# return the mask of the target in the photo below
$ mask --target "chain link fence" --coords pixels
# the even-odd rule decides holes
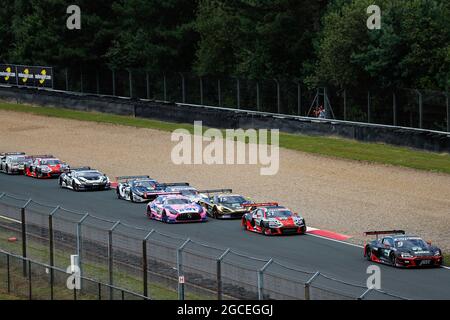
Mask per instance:
[[[188,104],[231,108],[309,117],[318,117],[317,111],[322,105],[326,110],[327,117],[340,120],[417,128],[450,132],[450,119],[449,92],[400,88],[391,89],[369,88],[363,90],[359,88],[307,88],[298,80],[264,79],[249,79],[233,77],[200,76],[190,73],[169,72],[164,74],[157,74],[140,69],[114,70],[100,67],[96,70],[83,68],[74,69],[54,68],[54,89],[94,94],[172,102]]]
[[[44,299],[140,299],[144,297],[155,299],[181,299],[222,300],[226,299],[259,300],[281,299],[285,300],[334,299],[406,299],[380,290],[369,290],[364,286],[333,278],[319,272],[306,270],[272,259],[262,259],[228,249],[219,248],[192,240],[98,217],[89,213],[78,212],[3,193],[0,197],[0,243],[3,249],[12,254],[0,253],[0,290],[13,293],[24,297]],[[73,292],[68,296],[65,287],[67,276],[66,270],[71,264],[73,255],[77,256],[81,279],[81,290]]]

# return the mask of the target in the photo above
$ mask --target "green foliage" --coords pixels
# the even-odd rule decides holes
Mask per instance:
[[[66,8],[74,2],[70,0],[4,1],[0,9],[0,61],[24,64],[41,64],[70,67],[108,65],[115,68],[144,68],[156,73],[166,71],[194,71],[203,75],[237,75],[248,78],[298,78],[310,86],[331,85],[365,90],[370,87],[387,88],[395,86],[435,89],[443,89],[450,84],[450,2],[446,0],[252,0],[119,0],[75,1],[82,8],[82,29],[74,31],[66,29]],[[380,5],[382,12],[382,30],[367,30],[367,7],[372,4]]]

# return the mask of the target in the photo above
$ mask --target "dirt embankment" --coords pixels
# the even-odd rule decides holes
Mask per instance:
[[[445,249],[450,251],[450,175],[322,157],[284,149],[280,149],[280,170],[276,176],[260,176],[260,166],[242,165],[173,165],[170,156],[175,143],[170,141],[170,133],[147,129],[56,119],[20,113],[0,111],[0,151],[21,150],[31,153],[52,153],[73,165],[88,165],[98,168],[112,177],[122,175],[147,174],[162,181],[187,181],[199,188],[231,188],[258,201],[277,201],[301,213],[310,226],[331,230],[354,236],[353,242],[362,242],[362,232],[371,229],[382,229],[401,228],[420,235]]]

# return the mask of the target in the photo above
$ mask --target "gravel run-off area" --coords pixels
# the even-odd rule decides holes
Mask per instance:
[[[260,165],[174,165],[171,159],[171,152],[176,143],[171,141],[171,134],[167,132],[130,127],[50,118],[35,115],[5,111],[0,111],[0,152],[11,151],[22,151],[32,154],[53,154],[73,166],[90,165],[111,176],[147,174],[158,180],[167,182],[186,181],[198,188],[232,188],[234,192],[248,196],[256,201],[276,201],[302,214],[309,226],[339,232],[353,237],[350,241],[361,244],[364,240],[363,232],[372,229],[403,229],[410,233],[416,234],[450,252],[450,175],[375,164],[328,158],[280,148],[280,168],[278,174],[273,176],[260,176]]]

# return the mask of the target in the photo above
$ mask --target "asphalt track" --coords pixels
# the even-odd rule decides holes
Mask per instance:
[[[58,204],[68,209],[91,213],[106,218],[141,227],[145,227],[195,240],[212,245],[225,248],[230,247],[235,250],[255,257],[264,258],[271,257],[312,272],[317,271],[344,281],[364,285],[368,276],[366,272],[367,268],[371,263],[364,259],[361,248],[309,235],[301,236],[275,237],[268,237],[243,231],[239,221],[219,221],[211,219],[206,223],[200,224],[168,225],[158,222],[149,220],[145,215],[145,205],[130,203],[116,198],[115,192],[111,191],[101,192],[85,192],[79,193],[64,189],[60,189],[56,180],[39,180],[22,176],[10,176],[0,173],[0,193],[4,192],[24,197],[28,197],[41,202],[54,205]],[[442,268],[434,269],[398,269],[388,266],[380,266],[382,290],[412,299],[450,299],[450,270]]]

